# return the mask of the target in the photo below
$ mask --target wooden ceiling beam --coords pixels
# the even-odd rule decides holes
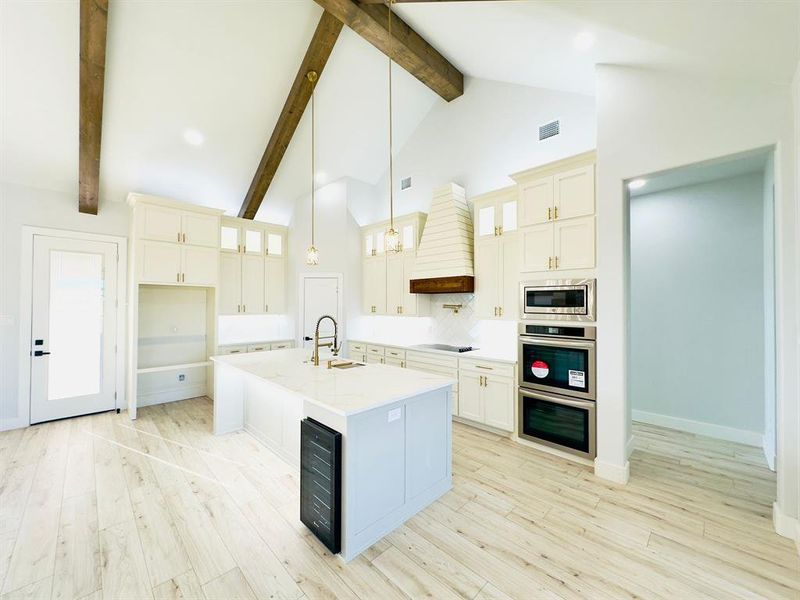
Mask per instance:
[[[312,70],[321,75],[343,26],[342,22],[326,11],[321,17],[297,74],[247,193],[238,216],[247,219],[254,219],[281,162],[311,96],[312,86],[307,78],[307,73]]]
[[[463,74],[422,37],[418,34],[396,14],[392,16],[392,34],[390,39],[388,28],[389,9],[385,5],[361,2],[357,0],[314,0],[321,6],[385,54],[448,102],[463,94]]]
[[[98,211],[99,195],[99,180],[105,68],[108,6],[108,0],[80,0],[79,137],[79,212],[96,215]]]

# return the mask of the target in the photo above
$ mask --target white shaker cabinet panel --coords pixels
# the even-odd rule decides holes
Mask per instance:
[[[265,293],[265,273],[264,260],[261,256],[242,255],[241,260],[241,295],[242,313],[257,314],[266,312]]]
[[[554,254],[557,259],[555,268],[563,270],[568,269],[586,269],[595,267],[595,217],[591,216],[556,222],[554,229]]]
[[[286,311],[286,288],[285,259],[279,258],[268,257],[264,259],[265,271],[265,306],[266,312],[273,314],[284,314]]]
[[[136,212],[137,218],[137,233],[141,239],[179,243],[181,239],[181,225],[182,211],[176,209],[158,205],[141,205]],[[217,218],[213,217],[215,223],[219,223]]]
[[[553,218],[553,194],[554,190],[553,177],[550,176],[535,180],[520,186],[520,200],[518,214],[520,227],[524,227],[547,222]]]
[[[521,271],[547,271],[552,268],[552,261],[554,246],[554,228],[550,222],[525,228],[519,231],[519,257]]]
[[[387,288],[386,284],[387,272],[387,261],[384,255],[365,259],[363,265],[363,287],[364,311],[368,314],[386,314],[387,300]]]
[[[241,312],[241,257],[237,254],[221,253],[220,260],[219,310],[220,314],[236,314]]]
[[[476,246],[474,258],[475,282],[475,310],[477,318],[492,318],[496,316],[499,303],[501,275],[498,270],[501,247],[497,237]]]
[[[182,271],[181,282],[187,284],[210,286],[216,286],[218,281],[219,259],[220,254],[217,248],[210,248],[181,245]]]
[[[143,240],[139,242],[137,259],[139,266],[139,282],[144,283],[180,283],[181,265],[181,247],[174,243]]]
[[[400,314],[403,306],[404,298],[403,288],[405,279],[404,276],[404,258],[402,254],[396,254],[386,258],[386,312],[390,315]]]
[[[486,375],[483,390],[483,411],[484,415],[483,422],[488,426],[507,431],[514,431],[514,403],[515,397],[514,380],[509,378]]]
[[[595,208],[595,178],[594,164],[553,175],[554,215],[557,220],[561,220],[590,215],[594,214]]]
[[[498,305],[500,318],[514,320],[519,319],[519,296],[520,268],[518,234],[511,235],[505,233],[499,238],[500,254],[500,261],[499,265],[500,277],[499,285],[500,295]]]
[[[481,375],[475,373],[463,371],[459,373],[459,388],[458,392],[459,398],[459,403],[458,416],[478,422],[483,422],[483,414],[481,398],[482,392],[481,379]]]
[[[220,222],[218,217],[199,213],[188,213],[184,212],[181,218],[182,226],[182,242],[189,245],[209,247],[210,248],[218,248],[220,236]]]

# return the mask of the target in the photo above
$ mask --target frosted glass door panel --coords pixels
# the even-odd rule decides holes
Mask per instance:
[[[95,394],[100,390],[102,371],[103,300],[103,255],[52,250],[50,254],[50,287],[49,330],[47,334],[51,355],[48,361],[48,400],[55,400],[68,397]]]
[[[517,201],[507,201],[502,204],[502,222],[503,232],[511,232],[517,229]]]
[[[238,252],[239,248],[239,227],[226,226],[224,224],[221,228],[221,250]]]
[[[492,205],[481,207],[478,212],[478,221],[479,225],[478,230],[478,235],[482,237],[485,236],[491,236],[495,235],[495,207],[492,203]]]
[[[275,256],[283,255],[283,236],[279,234],[269,233],[267,236],[267,254]]]
[[[112,243],[34,236],[31,341],[31,423],[108,410],[115,408],[116,374],[116,357],[117,245]]]
[[[263,235],[261,231],[249,229],[244,230],[244,242],[245,252],[249,254],[255,254],[259,255],[263,254]]]

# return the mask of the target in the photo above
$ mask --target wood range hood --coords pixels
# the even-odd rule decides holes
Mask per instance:
[[[435,190],[433,200],[419,246],[410,286],[410,293],[426,294],[473,293],[475,289],[473,261],[473,225],[463,188],[453,182]]]

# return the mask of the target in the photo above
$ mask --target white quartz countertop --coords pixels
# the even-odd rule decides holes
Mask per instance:
[[[418,345],[404,344],[400,344],[377,340],[357,339],[351,339],[347,342],[363,343],[366,344],[435,354],[439,354],[462,359],[471,359],[484,360],[509,364],[515,364],[517,361],[516,353],[517,349],[515,346],[509,350],[496,350],[479,348],[475,350],[460,353],[423,347]]]
[[[321,359],[318,368],[308,361],[311,351],[303,348],[210,357],[212,361],[229,366],[300,395],[309,401],[336,414],[349,416],[424,393],[448,387],[457,383],[455,379],[437,375],[380,364],[368,365],[346,369],[327,369],[325,360]]]

